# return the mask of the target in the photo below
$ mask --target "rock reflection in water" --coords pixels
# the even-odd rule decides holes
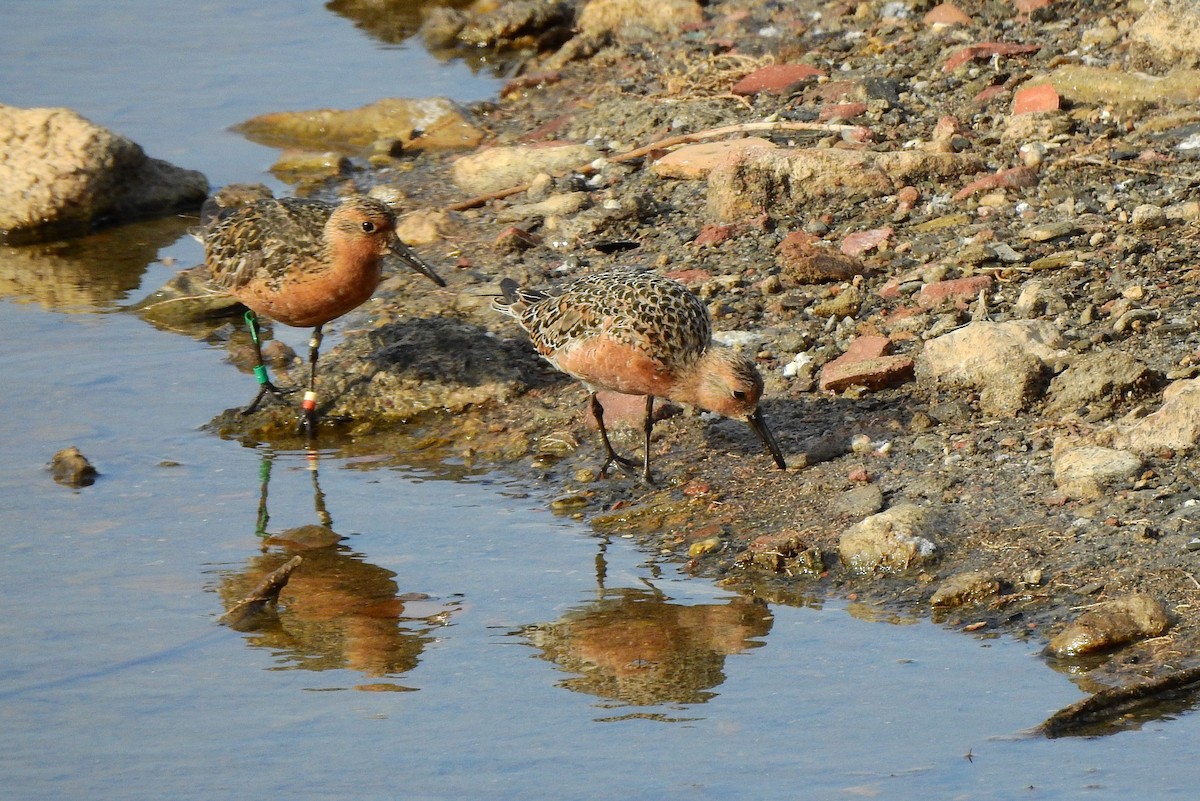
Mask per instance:
[[[396,574],[369,562],[343,544],[345,539],[334,532],[318,477],[315,453],[309,455],[316,519],[320,522],[269,534],[268,491],[274,454],[265,452],[260,473],[261,491],[255,528],[264,552],[249,559],[243,570],[223,574],[217,589],[226,608],[232,608],[267,576],[299,552],[303,559],[280,594],[278,607],[272,615],[258,617],[246,635],[248,644],[275,650],[281,668],[314,670],[351,669],[370,677],[394,677],[414,669],[436,630],[447,624],[458,603],[437,600],[421,593],[402,593],[394,580]],[[392,685],[370,685],[370,689],[402,689]]]
[[[568,689],[638,706],[701,703],[717,695],[711,690],[724,682],[725,657],[762,644],[758,640],[769,632],[773,619],[767,605],[741,595],[722,603],[687,605],[675,603],[654,588],[603,589],[598,600],[571,611],[555,622],[530,626],[523,633],[530,643],[541,650],[542,657],[579,676],[560,682]]]
[[[39,302],[46,310],[86,312],[113,306],[137,289],[148,266],[157,259],[160,250],[181,238],[194,221],[184,217],[169,217],[109,228],[88,236],[67,240],[15,247],[0,246],[0,296]]]

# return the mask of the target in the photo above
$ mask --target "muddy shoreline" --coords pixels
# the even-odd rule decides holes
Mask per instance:
[[[931,4],[710,3],[673,35],[615,29],[584,48],[575,38],[525,58],[504,97],[471,110],[493,146],[589,143],[609,160],[540,180],[525,192],[454,211],[468,195],[449,178],[461,153],[398,154],[353,179],[357,190],[385,186],[414,217],[430,220],[438,234],[417,247],[450,283],[440,291],[413,275],[389,277],[373,299],[339,323],[346,341],[321,358],[326,421],[320,447],[500,469],[522,478],[555,512],[585,519],[604,535],[631,535],[649,552],[772,602],[795,604],[834,594],[982,635],[1016,636],[1045,644],[1088,610],[1135,595],[1152,598],[1167,615],[1168,627],[1094,654],[1047,660],[1091,691],[1198,665],[1200,490],[1191,446],[1137,451],[1135,468],[1081,488],[1065,479],[1065,452],[1086,446],[1126,453],[1121,433],[1161,408],[1167,388],[1195,377],[1200,360],[1200,221],[1190,211],[1200,193],[1200,150],[1180,147],[1200,130],[1197,101],[1113,96],[1098,102],[1059,82],[1055,107],[1017,114],[1019,93],[1067,67],[1101,65],[1115,76],[1139,75],[1147,48],[1129,45],[1141,10],[1114,3],[986,4],[963,23],[930,23]],[[501,276],[546,289],[570,275],[615,267],[651,269],[679,278],[708,303],[718,332],[755,354],[766,383],[764,410],[791,466],[778,472],[746,425],[668,406],[655,427],[653,488],[620,474],[599,478],[600,449],[586,418],[586,391],[539,361],[517,327],[488,307]],[[670,148],[623,162],[612,157],[672,136],[765,120],[810,122],[813,129],[754,132],[777,147],[875,154],[918,151],[970,156],[982,169],[948,177],[918,177],[872,196],[826,174],[753,214],[731,217],[713,178],[666,177],[652,166]],[[1046,323],[1058,338],[1056,363],[1040,363],[1017,392],[983,379],[954,379],[929,368],[928,343],[972,324]],[[911,504],[924,514],[919,535],[935,546],[929,558],[856,570],[844,557],[845,532],[865,519]],[[865,336],[886,339],[886,357],[908,357],[915,369],[882,378],[870,371],[836,391],[822,389],[823,369]],[[210,424],[222,436],[295,448],[293,409],[274,407],[244,419],[229,411]],[[799,63],[819,71],[782,91],[732,92],[732,87],[765,66]],[[852,272],[815,281],[796,243],[828,247]],[[640,433],[633,413],[615,416],[614,444],[624,455],[640,455]],[[1093,365],[1067,372],[1091,355],[1103,366],[1129,356],[1137,369],[1129,381]],[[960,50],[1002,40],[1025,50],[988,49],[946,68]],[[548,212],[539,202],[581,193],[580,204]],[[281,381],[303,382],[304,365],[284,359]],[[1028,180],[994,179],[969,192],[972,181],[1027,169]],[[348,188],[340,179],[315,190],[330,195]],[[965,576],[966,589],[957,595],[946,587]],[[584,3],[560,4],[577,17]]]

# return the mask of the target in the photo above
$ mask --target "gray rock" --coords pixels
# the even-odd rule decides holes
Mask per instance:
[[[22,108],[0,105],[0,241],[16,244],[85,233],[98,224],[120,222],[199,208],[208,193],[208,182],[202,174],[147,157],[140,146],[126,138],[94,124],[67,108]]]
[[[990,573],[982,571],[970,571],[953,575],[945,580],[932,595],[930,602],[933,607],[942,608],[958,607],[977,602],[998,594],[1000,589],[1000,581]]]
[[[1073,411],[1083,406],[1102,407],[1109,412],[1121,401],[1147,394],[1162,376],[1122,349],[1088,352],[1079,358],[1051,381],[1048,390],[1048,413],[1059,414]]]
[[[843,493],[835,499],[832,510],[834,514],[852,517],[864,517],[880,511],[883,507],[884,500],[882,490],[878,485],[872,483],[855,487]]]
[[[968,154],[936,153],[915,150],[878,153],[868,151],[806,148],[798,149],[777,148],[740,151],[714,167],[708,175],[708,206],[711,216],[721,220],[740,220],[768,211],[773,215],[802,214],[815,202],[830,198],[859,200],[864,197],[879,197],[892,194],[905,185],[922,181],[952,178],[978,172],[985,166],[977,157]]]
[[[901,504],[883,512],[870,516],[844,531],[839,542],[839,554],[844,565],[854,572],[866,574],[877,572],[894,573],[923,565],[933,560],[937,554],[937,546],[931,538],[933,534],[933,516],[926,508],[911,504]]]

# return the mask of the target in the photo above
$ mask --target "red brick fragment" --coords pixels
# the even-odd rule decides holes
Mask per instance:
[[[1046,83],[1034,86],[1023,86],[1016,91],[1013,103],[1013,114],[1016,115],[1029,113],[1055,111],[1060,108],[1060,97],[1052,84]]]
[[[867,110],[867,105],[862,102],[847,102],[834,104],[824,106],[819,112],[818,117],[819,121],[828,121],[834,119],[849,120],[864,114]]]
[[[714,223],[707,223],[701,230],[693,241],[697,246],[715,246],[731,238],[733,234],[733,226]]]
[[[987,42],[971,45],[957,50],[947,59],[942,68],[943,72],[951,72],[971,61],[976,59],[989,58],[996,54],[1004,56],[1036,53],[1041,49],[1040,45],[1027,45],[1015,43],[995,42]]]
[[[949,302],[967,302],[975,299],[981,290],[990,288],[995,280],[991,275],[984,274],[957,279],[953,279],[926,284],[918,293],[917,302],[922,308],[934,308]]]
[[[822,390],[838,392],[853,386],[860,386],[870,390],[876,390],[912,380],[914,375],[914,360],[909,356],[895,355],[844,363],[840,363],[840,358],[824,366],[821,371],[820,386]]]
[[[889,226],[870,230],[855,232],[848,235],[843,239],[840,249],[845,254],[852,257],[857,257],[868,251],[886,243],[893,233],[893,229]]]
[[[779,94],[787,94],[805,82],[818,76],[825,75],[823,71],[805,64],[776,64],[763,67],[751,73],[740,80],[731,88],[734,95],[752,95],[760,93]]]
[[[963,200],[978,192],[1001,188],[1020,188],[1034,186],[1038,180],[1037,173],[1029,167],[1021,166],[1000,171],[976,180],[970,183],[954,195],[954,200]]]

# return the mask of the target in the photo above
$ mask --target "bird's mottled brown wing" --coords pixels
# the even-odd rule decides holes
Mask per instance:
[[[335,207],[325,202],[297,199],[261,200],[244,206],[227,209],[217,216],[204,234],[206,262],[215,284],[224,289],[235,290],[254,280],[275,283],[294,264],[322,256],[324,226]]]
[[[585,276],[567,285],[560,294],[542,298],[526,306],[519,318],[539,352],[549,358],[560,349],[597,337],[604,336],[635,348],[670,368],[699,358],[711,341],[711,322],[705,305],[683,285],[652,273],[617,271]]]

